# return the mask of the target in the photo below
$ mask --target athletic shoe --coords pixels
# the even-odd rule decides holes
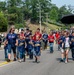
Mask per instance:
[[[69,63],[67,62],[69,61],[65,60],[65,64]]]
[[[60,62],[64,62],[63,58],[62,60],[61,58]]]
[[[35,62],[37,62],[37,58],[36,57]]]
[[[23,61],[21,60],[17,61],[21,63]]]
[[[26,59],[25,55],[24,54],[23,61],[24,63]]]
[[[10,62],[10,59],[7,59],[7,62]]]
[[[15,57],[13,61],[16,61],[16,59]]]
[[[37,62],[38,63],[40,63],[39,59]]]

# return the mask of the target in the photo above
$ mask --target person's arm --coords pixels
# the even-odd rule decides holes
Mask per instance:
[[[18,46],[18,40],[16,40],[16,44],[14,45]]]
[[[4,48],[8,43],[8,33],[4,41]]]

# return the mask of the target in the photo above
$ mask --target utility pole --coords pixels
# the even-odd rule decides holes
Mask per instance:
[[[41,19],[41,10],[40,1],[38,0],[39,6],[39,17],[40,29],[40,33],[42,28],[41,27],[41,22],[42,24]]]
[[[45,13],[46,15],[46,23],[48,23],[48,14],[50,13]]]

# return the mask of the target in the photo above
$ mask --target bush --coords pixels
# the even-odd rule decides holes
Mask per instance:
[[[4,32],[8,30],[7,29],[8,22],[6,17],[4,17],[4,15],[1,11],[0,13],[0,32]]]

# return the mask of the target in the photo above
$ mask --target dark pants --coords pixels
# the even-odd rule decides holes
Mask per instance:
[[[0,42],[0,46],[1,48],[1,44]]]
[[[29,43],[29,39],[24,40],[26,41],[27,47],[25,48],[27,53],[28,56],[29,54],[29,48],[28,47]]]
[[[71,49],[72,55],[73,61],[74,59],[74,48]]]
[[[32,49],[29,49],[29,58],[32,59],[33,59],[33,54]]]
[[[49,43],[50,53],[53,53],[53,47],[54,43]]]
[[[46,41],[48,40],[44,41],[44,49],[47,49],[47,45],[48,41]]]
[[[8,50],[7,45],[5,48],[4,46],[4,51],[5,59],[9,58],[8,57]]]

